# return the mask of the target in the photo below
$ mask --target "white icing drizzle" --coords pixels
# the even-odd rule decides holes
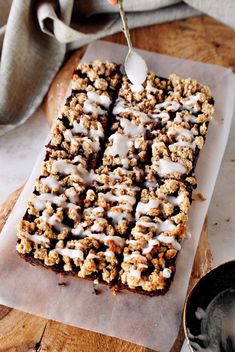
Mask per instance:
[[[148,84],[146,86],[146,90],[150,92],[156,93],[158,90],[158,89]]]
[[[130,185],[122,184],[117,184],[108,186],[110,189],[126,189],[126,190],[130,189]],[[140,189],[140,187],[136,186],[133,186],[131,187],[133,191],[134,190],[139,191]]]
[[[83,112],[87,114],[92,113],[96,113],[99,115],[107,114],[107,111],[103,110],[99,105],[101,105],[105,108],[108,109],[111,103],[111,101],[108,96],[104,95],[105,94],[99,95],[94,92],[89,92],[87,93],[88,99],[84,102],[83,111]]]
[[[84,260],[84,252],[79,249],[60,248],[55,248],[54,251],[55,251],[59,254],[63,256],[66,256],[71,258],[72,259],[79,259]],[[82,244],[81,247],[82,249]]]
[[[138,258],[137,259],[142,261],[147,262],[147,258],[137,253],[127,254],[124,253],[124,262],[127,262],[134,258]]]
[[[93,231],[100,232],[104,230],[104,227],[100,225],[97,223],[93,224],[91,227],[91,231]]]
[[[156,186],[156,182],[152,181],[154,182],[150,182],[148,181],[144,183],[144,186],[148,188],[151,188]]]
[[[154,142],[152,145],[152,149],[156,147],[158,148],[159,147],[165,147],[165,146],[164,142]]]
[[[136,210],[137,219],[139,218],[141,214],[146,214],[152,209],[154,209],[158,207],[159,206],[159,202],[158,200],[150,199],[148,202],[148,203],[139,202],[137,205]]]
[[[91,92],[91,91],[87,93],[88,99],[92,102],[94,102],[101,105],[107,109],[108,109],[111,103],[111,102],[110,98],[106,95],[104,94],[100,95],[94,92]]]
[[[163,273],[163,277],[166,278],[170,278],[172,273],[170,269],[168,268],[164,268]]]
[[[103,138],[104,137],[104,133],[101,123],[100,125],[98,121],[97,124],[96,128],[95,128],[91,125],[90,129],[88,130],[84,125],[82,119],[79,123],[76,121],[74,121],[73,125],[73,129],[71,129],[72,135],[82,133],[86,135],[90,134],[90,137],[94,138],[99,137]]]
[[[131,88],[130,86],[132,92],[135,93],[142,93],[144,91],[144,87],[140,84],[133,84],[132,86],[131,84]]]
[[[50,188],[51,189],[56,191],[60,189],[61,187],[58,180],[53,176],[47,176],[49,177],[42,178],[41,177],[40,182],[44,184]]]
[[[100,259],[99,258],[99,256],[91,253],[89,253],[86,258],[86,260]]]
[[[129,113],[133,113],[135,117],[136,116],[139,116],[141,123],[153,122],[152,121],[152,119],[148,117],[148,115],[133,108],[131,108],[125,105],[125,103],[124,99],[120,98],[118,98],[113,109],[113,113],[114,115],[118,115],[121,113],[125,112]]]
[[[179,102],[177,101],[166,101],[162,103],[160,103],[155,105],[155,109],[160,110],[161,108],[165,108],[168,111],[177,111],[180,107],[181,106]]]
[[[70,131],[74,134],[78,133],[82,133],[86,134],[88,133],[88,129],[84,126],[82,119],[79,123],[76,121],[73,122],[73,129]]]
[[[75,137],[74,139],[71,131],[71,130],[66,129],[63,133],[65,140],[68,141],[74,142],[75,141]]]
[[[111,210],[110,209],[107,213],[107,216],[111,218],[112,218],[113,222],[117,224],[118,223],[124,220],[131,221],[133,218],[131,214],[129,213],[117,211]],[[116,208],[111,208],[114,209]],[[119,208],[118,206],[117,208]]]
[[[104,132],[102,127],[101,126],[97,126],[97,129],[91,127],[89,133],[89,134],[91,137],[92,138],[104,138]]]
[[[125,240],[122,238],[118,236],[114,236],[102,234],[93,233],[88,230],[87,230],[83,232],[83,236],[85,237],[92,238],[99,240],[99,241],[105,243],[103,244],[108,244],[109,241],[114,241],[118,246],[123,247],[125,243]]]
[[[121,118],[120,121],[121,127],[122,127],[125,134],[127,134],[131,136],[135,136],[136,135],[145,133],[146,128],[145,130],[144,126],[140,125],[137,125],[133,123],[127,119],[125,118]]]
[[[94,213],[99,213],[102,212],[100,213],[104,212],[104,208],[102,207],[95,207],[97,208],[93,208],[92,211]]]
[[[177,111],[176,116],[173,121],[176,122],[182,122],[182,118],[178,112]]]
[[[173,223],[173,222],[169,220],[164,220],[166,221],[161,221],[163,222],[159,223],[158,228],[158,233],[167,232],[175,231],[174,230],[176,226]]]
[[[70,201],[71,202],[73,203],[69,204],[68,203],[68,208],[73,208],[75,203],[79,202],[80,198],[78,194],[77,194],[75,190],[73,193],[68,195],[68,197]]]
[[[191,122],[191,123],[195,123],[197,121],[197,117],[193,115],[189,114],[185,114],[183,118],[187,121],[187,120]]]
[[[155,171],[157,171],[160,177],[167,176],[165,175],[177,173],[182,174],[186,173],[186,168],[178,162],[169,161],[167,160],[161,159],[159,160],[153,164],[153,167]]]
[[[191,123],[195,123],[197,119],[197,117],[188,113],[186,113],[181,117],[179,113],[176,113],[176,116],[173,121],[175,122],[190,121]]]
[[[161,234],[157,236],[157,239],[161,242],[168,244],[172,244],[173,246],[176,250],[180,250],[181,249],[181,245],[180,244],[175,238],[171,236],[167,236],[163,234]]]
[[[63,196],[59,196],[53,195],[49,193],[45,193],[40,195],[39,195],[32,199],[32,202],[36,210],[40,211],[46,208],[46,204],[47,202],[55,204],[59,206],[63,206],[66,207],[67,205],[64,197]]]
[[[86,166],[86,161],[83,159],[82,158],[80,155],[76,155],[78,156],[75,156],[72,160],[73,165],[75,163],[81,163],[79,164],[83,165],[84,169]]]
[[[141,232],[137,231],[133,229],[132,232],[132,233],[134,236],[134,237],[138,239],[138,238],[143,239],[141,238],[146,238],[148,240],[149,239],[149,235],[148,234],[144,234]]]
[[[137,269],[133,269],[129,271],[129,275],[132,277],[134,277],[139,280],[140,280],[142,271],[141,272],[142,267],[144,269],[148,268],[148,265],[144,264],[141,264],[141,263],[137,265]]]
[[[177,111],[180,107],[181,106],[179,102],[175,101],[172,101],[171,104],[168,105],[166,109],[169,111],[169,110],[172,111]]]
[[[129,165],[129,161],[127,157],[126,158],[122,158],[121,161],[122,164],[125,169],[128,169]]]
[[[126,244],[131,244],[136,245],[138,242],[138,240],[134,239],[130,240],[126,240]]]
[[[72,234],[76,236],[82,235],[84,230],[84,228],[86,225],[86,223],[79,223],[75,228],[71,230]]]
[[[87,137],[83,137],[81,140],[81,143],[84,142],[88,143],[95,152],[96,150],[96,152],[100,150],[100,145],[99,141],[93,141]]]
[[[116,208],[120,208],[124,210],[127,210],[132,211],[132,206],[129,204],[120,204],[116,206]],[[113,207],[112,209],[114,209]]]
[[[52,165],[51,171],[54,173],[60,173],[66,175],[73,175],[78,173],[77,166],[74,165],[70,163],[69,164],[67,160],[60,159],[62,160],[55,160]]]
[[[194,135],[199,134],[195,131],[189,130],[184,128],[180,126],[172,126],[168,128],[167,133],[168,136],[174,136],[178,142],[179,141],[183,138],[181,137],[188,139],[186,140],[192,141],[194,139]]]
[[[191,142],[180,141],[175,143],[174,143],[169,146],[169,148],[170,150],[175,147],[184,147],[189,148],[193,150],[195,150],[196,146],[195,142],[189,143]]]
[[[183,102],[183,107],[186,107],[191,106],[197,103],[200,97],[200,93],[196,93],[196,95],[192,95],[187,98],[189,99]]]
[[[98,193],[102,196],[107,200],[113,202],[111,201],[116,201],[121,202],[119,201],[124,201],[131,204],[132,205],[136,204],[135,203],[135,197],[134,197],[127,195],[121,195],[117,196],[110,194]]]
[[[183,203],[185,199],[185,195],[182,193],[180,193],[177,197],[173,196],[168,196],[166,197],[167,201],[173,205],[174,206],[178,206]]]
[[[120,98],[118,98],[115,103],[112,113],[115,115],[118,115],[123,112],[131,112],[131,109],[125,105],[125,103],[124,99]]]
[[[134,138],[134,147],[137,149],[141,147],[141,143],[144,141],[144,137],[139,137],[141,138]]]
[[[155,246],[159,244],[159,241],[155,239],[149,239],[148,242],[147,246],[143,249],[142,253],[145,255],[151,252],[154,247]]]
[[[170,116],[168,112],[162,111],[163,112],[154,113],[150,115],[153,119],[159,121],[160,119],[162,123],[166,123],[170,118]]]
[[[92,113],[97,113],[99,115],[103,115],[107,113],[108,112],[102,109],[98,106],[97,107],[92,104],[89,100],[88,100],[84,102],[83,111],[83,112],[87,114]]]
[[[112,135],[108,138],[113,142],[112,146],[108,147],[106,151],[108,155],[116,156],[118,155],[121,157],[126,157],[129,151],[129,150],[133,145],[133,141],[131,140],[126,136],[119,133],[116,133]]]
[[[39,219],[48,224],[53,226],[56,230],[60,232],[64,229],[66,229],[70,231],[71,229],[70,227],[60,222],[60,220],[57,215],[58,214],[53,214],[51,217],[47,212],[47,210],[44,210],[42,214],[39,218]]]
[[[148,268],[148,265],[140,263],[138,264],[138,268]]]
[[[83,182],[88,183],[89,183],[95,180],[96,178],[94,171],[92,169],[89,173],[81,164],[77,165],[74,165],[66,160],[60,159],[62,160],[57,160],[53,162],[52,167],[52,172],[55,173],[59,173],[65,175],[79,175],[83,181]],[[76,162],[75,159],[74,162]]]
[[[132,277],[136,277],[134,278],[139,279],[141,278],[141,271],[137,269],[133,269],[129,271],[129,275]]]
[[[103,253],[106,257],[110,257],[111,258],[115,256],[114,252],[109,250],[107,250],[104,252]]]
[[[96,219],[95,219],[94,223],[91,227],[91,231],[100,232],[104,230],[104,227],[98,223],[101,222],[107,223],[107,220],[103,218],[98,218]]]
[[[78,171],[79,169],[80,176],[84,182],[84,183],[88,184],[91,183],[96,180],[96,176],[94,170],[92,170],[89,172],[80,165],[78,165]]]
[[[50,244],[50,242],[49,238],[45,237],[46,236],[34,234],[32,235],[27,232],[24,232],[24,236],[30,240],[31,241],[39,244],[43,243],[48,244]]]
[[[157,224],[153,222],[142,221],[138,221],[137,220],[136,225],[144,227],[156,227],[157,225]]]

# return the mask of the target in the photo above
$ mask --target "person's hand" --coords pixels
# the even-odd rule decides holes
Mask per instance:
[[[118,4],[118,0],[108,0],[108,2],[112,4],[113,5],[114,5]]]

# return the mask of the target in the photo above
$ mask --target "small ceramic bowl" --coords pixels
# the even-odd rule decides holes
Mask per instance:
[[[202,277],[192,289],[188,295],[185,302],[183,316],[183,322],[186,339],[190,352],[196,352],[193,348],[190,343],[191,336],[197,336],[201,334],[201,321],[196,317],[195,313],[199,306],[204,312],[211,301],[219,294],[224,291],[228,289],[235,289],[235,260],[225,263],[215,268]]]

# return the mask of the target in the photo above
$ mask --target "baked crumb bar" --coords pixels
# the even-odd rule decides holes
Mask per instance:
[[[47,146],[40,177],[36,179],[34,192],[28,203],[28,208],[18,227],[17,251],[26,261],[67,275],[101,281],[109,285],[136,292],[152,295],[164,294],[169,287],[174,275],[176,258],[182,242],[188,234],[187,223],[192,191],[196,187],[195,168],[199,153],[205,142],[208,126],[213,114],[213,100],[209,89],[192,79],[183,79],[173,74],[167,79],[159,77],[154,72],[149,72],[143,85],[132,85],[126,76],[121,74],[118,64],[96,61],[79,65],[74,73],[71,85],[72,92],[52,129],[52,138]]]
[[[175,260],[177,253],[181,248],[180,244],[185,238],[187,231],[186,225],[188,218],[187,214],[190,206],[191,196],[191,190],[186,187],[184,183],[172,179],[168,179],[154,188],[142,189],[140,200],[137,204],[135,216],[135,225],[132,229],[131,233],[124,249],[124,259],[121,265],[122,269],[120,273],[122,287],[137,289],[141,288],[153,294],[160,290],[165,290],[170,278],[172,277],[175,271]]]

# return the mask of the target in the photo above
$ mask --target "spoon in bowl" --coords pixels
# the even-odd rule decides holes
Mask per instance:
[[[146,79],[148,70],[147,65],[145,61],[133,48],[130,36],[130,32],[129,31],[127,18],[124,11],[123,6],[123,0],[119,0],[119,9],[122,22],[123,26],[123,31],[127,41],[128,47],[128,52],[126,57],[125,60],[124,66],[126,74],[129,79],[132,83],[132,84],[136,86],[137,90],[139,85],[140,87],[142,84]]]

